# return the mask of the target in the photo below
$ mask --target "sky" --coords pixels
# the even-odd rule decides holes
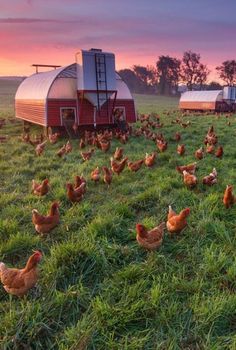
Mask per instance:
[[[208,66],[211,71],[210,79],[218,79],[214,67],[229,59],[236,59],[236,0],[94,0],[0,0],[0,75],[29,75],[34,73],[33,63],[65,65],[75,62],[75,54],[80,48],[87,49],[93,47],[116,53],[116,69],[129,68],[135,64],[146,65],[154,65],[160,55],[168,55],[182,59],[184,51],[190,50],[201,54],[201,61]]]

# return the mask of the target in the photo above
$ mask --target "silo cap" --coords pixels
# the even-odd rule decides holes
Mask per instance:
[[[95,51],[102,52],[102,49],[92,48],[88,51]]]

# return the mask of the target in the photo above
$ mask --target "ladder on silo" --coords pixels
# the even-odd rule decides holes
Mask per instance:
[[[107,108],[107,116],[109,119],[109,103],[108,99],[107,80],[106,57],[105,54],[100,53],[96,53],[95,56],[95,66],[96,78],[97,98],[97,109],[100,117],[101,113],[101,108],[104,102],[107,102],[106,106]]]

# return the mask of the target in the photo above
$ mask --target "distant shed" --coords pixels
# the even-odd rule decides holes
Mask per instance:
[[[221,90],[215,90],[213,91],[187,91],[183,93],[182,94],[180,99],[179,106],[180,109],[199,110],[217,110],[224,103],[223,98],[223,91]]]
[[[25,79],[18,88],[15,98],[15,108],[16,118],[47,127],[67,127],[75,124],[79,126],[94,125],[92,126],[114,124],[114,116],[117,110],[122,111],[123,117],[127,122],[131,123],[136,121],[136,115],[134,101],[129,89],[126,84],[115,70],[114,54],[105,53],[97,49],[87,50],[79,50],[80,60],[73,64],[46,72],[36,73]]]
[[[236,111],[236,87],[230,86],[225,86],[223,90],[203,91],[187,91],[182,94],[179,103],[179,108],[185,110],[217,111],[218,112],[232,112]]]

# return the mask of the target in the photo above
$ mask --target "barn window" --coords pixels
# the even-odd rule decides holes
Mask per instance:
[[[116,107],[114,110],[114,119],[123,120],[125,121],[126,119],[126,114],[125,107],[123,106],[119,107]]]
[[[60,110],[61,123],[63,126],[63,122],[66,121],[71,122],[69,121],[74,122],[75,122],[76,118],[76,108],[61,107]]]

